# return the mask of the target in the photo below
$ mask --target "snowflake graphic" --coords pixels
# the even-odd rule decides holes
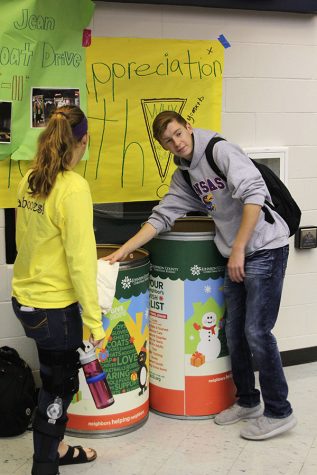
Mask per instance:
[[[211,292],[211,287],[210,285],[206,285],[204,288],[205,295],[206,294],[210,294]]]
[[[193,276],[194,275],[199,275],[201,271],[201,267],[200,267],[196,265],[195,265],[190,269]]]
[[[127,289],[131,287],[132,280],[128,277],[126,276],[121,282],[123,289]]]

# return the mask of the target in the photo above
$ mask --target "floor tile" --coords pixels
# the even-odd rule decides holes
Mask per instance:
[[[95,448],[99,455],[94,463],[60,467],[61,475],[104,475],[228,475],[317,475],[317,413],[316,409],[317,363],[288,367],[284,369],[289,385],[289,399],[293,407],[298,423],[294,429],[277,437],[264,441],[248,441],[238,436],[245,422],[240,422],[230,426],[217,426],[212,419],[198,420],[181,420],[169,417],[163,417],[151,412],[147,422],[141,427],[128,433],[114,437],[94,438],[90,432],[79,438],[66,436],[66,441],[73,445],[81,445]],[[31,470],[32,448],[32,433],[27,432],[21,436],[8,439],[0,438],[0,475],[29,475]]]

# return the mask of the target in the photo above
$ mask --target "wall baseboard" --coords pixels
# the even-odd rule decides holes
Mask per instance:
[[[283,367],[292,366],[296,365],[309,363],[317,361],[317,345],[316,347],[312,347],[292,350],[280,352],[281,357],[282,361]],[[258,371],[258,367],[253,359],[253,367],[254,371]]]
[[[308,363],[317,361],[317,347],[308,347],[310,348],[305,348],[281,352],[281,357],[283,366],[291,366],[295,365]]]

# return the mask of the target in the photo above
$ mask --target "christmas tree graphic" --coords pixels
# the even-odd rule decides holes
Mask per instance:
[[[107,375],[107,380],[113,394],[119,394],[139,389],[137,374],[139,369],[138,356],[134,343],[134,337],[130,335],[128,329],[123,321],[119,321],[113,329],[107,343],[107,358],[101,364]]]

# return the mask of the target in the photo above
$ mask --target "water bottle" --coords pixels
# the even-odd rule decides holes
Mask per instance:
[[[93,399],[97,408],[100,409],[108,407],[114,403],[114,399],[106,379],[106,374],[103,370],[97,357],[95,351],[94,346],[88,342],[84,342],[82,347],[78,349],[80,357],[80,362]]]

